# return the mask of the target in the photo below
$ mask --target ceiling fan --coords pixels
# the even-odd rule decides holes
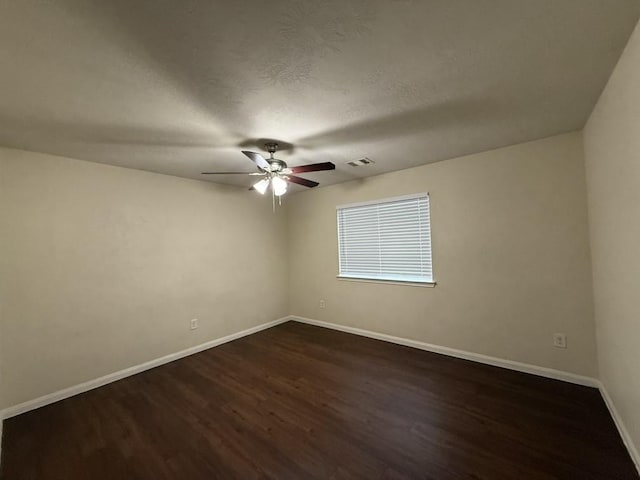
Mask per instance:
[[[270,185],[273,195],[279,197],[285,194],[287,190],[288,183],[293,183],[312,188],[320,184],[317,182],[293,175],[293,174],[329,170],[335,170],[335,165],[330,162],[326,162],[292,167],[288,167],[284,161],[275,158],[274,155],[278,148],[278,144],[274,142],[272,143],[265,143],[265,150],[270,153],[270,158],[266,159],[259,153],[248,151],[242,151],[249,159],[255,163],[258,168],[258,172],[202,172],[203,175],[232,174],[259,176],[264,177],[250,188],[257,191],[261,194],[265,194]]]

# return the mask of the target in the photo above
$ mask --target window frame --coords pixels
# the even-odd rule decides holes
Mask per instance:
[[[338,251],[338,275],[336,276],[337,280],[370,283],[378,283],[392,285],[427,287],[434,287],[437,285],[433,271],[433,250],[431,230],[431,198],[429,192],[422,192],[413,194],[398,196],[340,205],[336,206],[337,243]],[[428,222],[430,237],[429,247],[431,258],[431,280],[429,281],[391,279],[377,278],[371,278],[342,274],[341,269],[342,264],[341,251],[340,209],[345,209],[370,205],[376,205],[420,198],[427,197],[428,207]]]

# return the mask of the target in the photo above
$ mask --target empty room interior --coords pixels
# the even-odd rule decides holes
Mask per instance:
[[[272,1],[4,0],[0,6],[0,480],[423,479],[640,480],[640,0],[276,0]]]

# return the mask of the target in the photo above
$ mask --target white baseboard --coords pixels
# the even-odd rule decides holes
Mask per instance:
[[[272,327],[290,320],[289,316],[272,321],[217,339],[174,353],[122,370],[61,390],[19,404],[0,411],[0,421],[47,405],[99,387],[144,371],[208,349]]]
[[[604,385],[599,381],[599,389],[606,405],[612,417],[620,435],[640,475],[640,454],[634,443],[619,414],[612,399],[608,393]]]
[[[594,378],[553,369],[485,355],[427,343],[356,328],[298,316],[290,316],[291,320],[341,331],[384,341],[453,357],[518,371],[586,386],[598,388],[600,384],[598,380]]]

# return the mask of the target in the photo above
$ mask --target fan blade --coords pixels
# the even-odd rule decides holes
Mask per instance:
[[[232,175],[236,174],[241,175],[258,175],[262,176],[267,174],[266,173],[258,172],[201,172],[201,174],[206,175],[213,175],[217,174],[226,175]]]
[[[323,163],[319,163],[299,166],[289,167],[289,170],[293,173],[300,173],[320,171],[329,170],[333,170],[336,168],[334,164],[330,162],[325,162]]]
[[[315,187],[319,185],[319,183],[314,181],[310,180],[300,177],[289,175],[285,176],[289,182],[298,184],[307,187],[311,188]]]
[[[263,156],[258,153],[249,151],[242,151],[243,155],[244,154],[251,160],[258,165],[261,169],[269,171],[270,169],[270,165]]]

